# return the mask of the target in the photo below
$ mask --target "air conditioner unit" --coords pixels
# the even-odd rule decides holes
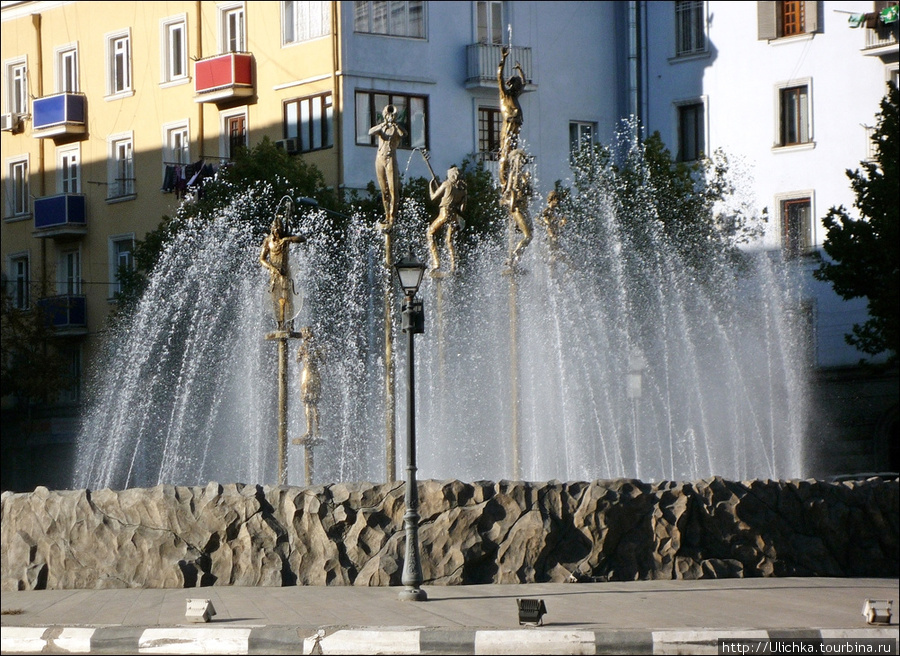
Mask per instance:
[[[19,128],[21,120],[18,114],[7,113],[0,115],[0,130],[14,132]]]
[[[275,142],[276,147],[286,151],[287,153],[291,154],[299,152],[299,140],[295,138],[280,140]]]

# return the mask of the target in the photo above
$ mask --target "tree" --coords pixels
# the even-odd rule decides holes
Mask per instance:
[[[40,306],[24,310],[16,308],[10,295],[3,288],[0,315],[2,321],[0,359],[0,378],[3,397],[11,397],[28,407],[33,403],[53,401],[66,385],[67,364],[53,345],[56,332]]]
[[[271,186],[265,195],[276,202],[286,195],[293,199],[299,197],[309,197],[328,210],[340,207],[339,200],[327,189],[321,171],[313,165],[278,148],[267,136],[253,148],[238,148],[230,162],[221,168],[214,178],[208,179],[183,203],[174,217],[164,216],[156,229],[147,233],[143,239],[136,242],[134,250],[134,269],[118,271],[121,288],[113,321],[128,315],[141,295],[146,284],[146,276],[156,264],[166,245],[192,220],[212,219],[220,214],[233,199],[262,184]],[[243,217],[262,235],[266,232],[277,208],[260,203],[251,216]]]
[[[843,206],[832,207],[823,221],[827,233],[823,248],[829,259],[823,259],[813,275],[819,280],[831,283],[835,292],[844,299],[868,298],[868,319],[863,323],[854,325],[851,332],[845,335],[846,342],[869,356],[887,353],[890,362],[896,362],[898,354],[898,315],[900,311],[900,277],[897,253],[898,233],[898,205],[897,200],[898,178],[898,87],[889,82],[888,92],[881,102],[876,127],[871,138],[875,148],[874,162],[861,162],[862,170],[846,170],[856,197],[854,204],[860,214],[859,218],[852,217]]]

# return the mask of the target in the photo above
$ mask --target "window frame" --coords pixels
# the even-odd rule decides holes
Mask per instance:
[[[119,271],[122,264],[121,257],[125,253],[127,261],[126,266],[129,270],[133,270],[134,264],[135,233],[123,233],[108,236],[109,293],[109,300],[115,301],[121,292],[121,281],[119,278]],[[118,246],[127,242],[130,248],[126,251],[119,250]]]
[[[30,309],[31,305],[30,254],[28,250],[7,254],[7,269],[9,273],[9,292],[15,309],[24,311]]]
[[[30,158],[27,153],[6,159],[7,183],[7,220],[19,220],[28,218],[31,214],[30,191]]]
[[[106,61],[107,71],[107,100],[130,96],[134,94],[132,70],[132,44],[130,28],[106,35],[107,53]],[[124,43],[124,48],[120,47]]]
[[[777,195],[775,199],[779,214],[778,226],[779,246],[784,258],[788,260],[798,259],[811,254],[816,251],[816,241],[814,213],[815,193],[811,190],[806,190]],[[806,216],[800,220],[804,221],[796,228],[791,225],[790,211],[801,206],[806,206]]]
[[[677,142],[676,161],[687,163],[698,161],[707,154],[708,150],[707,146],[708,138],[706,97],[700,97],[675,103],[677,133],[676,144]],[[693,151],[688,154],[685,141],[687,127],[692,127],[694,146]],[[699,109],[699,114],[695,110],[693,123],[689,126],[685,122],[688,111]]]
[[[190,120],[185,120],[162,125],[162,142],[163,170],[168,165],[184,166],[192,162],[190,151]]]
[[[219,54],[238,53],[247,52],[247,18],[245,4],[241,2],[221,5],[217,7],[219,14]],[[239,17],[239,24],[233,24],[232,17]]]
[[[803,24],[797,31],[790,34],[785,34],[784,23],[785,3],[778,1],[763,1],[757,2],[757,39],[772,42],[783,40],[791,41],[798,39],[806,39],[811,38],[819,31],[818,4],[815,0],[802,0],[798,3],[797,13],[802,14]]]
[[[136,195],[136,186],[134,156],[134,137],[132,132],[127,132],[108,136],[108,189],[107,202],[115,202],[133,199]],[[122,152],[123,147],[127,152],[127,156],[123,158],[118,157]]]
[[[29,115],[28,67],[27,58],[23,56],[8,60],[4,62],[5,90],[5,113],[17,115]]]
[[[55,49],[55,71],[56,79],[55,81],[57,93],[78,93],[80,90],[80,85],[79,56],[77,44],[74,43],[61,46]]]
[[[304,153],[327,149],[334,147],[334,118],[333,95],[331,91],[320,93],[284,101],[282,116],[283,134],[285,139],[297,139],[299,145],[298,152]],[[291,107],[297,107],[293,116]],[[304,119],[304,110],[306,106],[306,113]]]
[[[56,278],[57,294],[61,296],[77,296],[83,294],[82,257],[80,245],[72,245],[57,251],[57,273]]]
[[[317,0],[284,0],[280,3],[281,9],[281,30],[282,48],[326,37],[331,35],[331,3]],[[314,33],[313,24],[313,5],[318,11],[316,26],[322,33]],[[307,30],[298,29],[303,25],[307,25]],[[305,13],[298,10],[303,8],[307,9]],[[300,34],[301,30],[304,34]]]
[[[790,149],[814,147],[813,101],[812,82],[810,78],[794,80],[776,85],[775,143],[775,149]],[[791,117],[796,125],[794,131],[785,119]],[[793,92],[794,97],[789,105],[785,101],[789,98],[788,94]]]
[[[225,160],[229,160],[233,158],[233,148],[236,141],[235,137],[231,133],[231,126],[233,121],[242,119],[244,128],[243,133],[242,146],[249,147],[249,113],[247,105],[225,111],[219,112],[220,130],[220,136],[219,145],[221,157]]]
[[[488,162],[499,161],[500,155],[502,124],[502,112],[498,107],[490,106],[478,106],[477,111],[477,148],[481,161]]]
[[[569,152],[570,158],[575,157],[581,153],[585,146],[585,130],[587,133],[587,138],[592,148],[597,145],[598,137],[597,133],[598,129],[598,122],[569,120]]]
[[[366,1],[354,1],[353,31],[357,33],[398,38],[427,39],[427,3],[422,0],[408,0],[404,2],[387,2],[383,0],[370,0]],[[404,17],[402,29],[395,29],[394,15],[391,10],[402,6]],[[420,21],[410,22],[412,5],[420,11],[421,17]],[[421,28],[418,34],[412,34],[410,27],[417,23]],[[384,29],[379,29],[378,23],[381,19],[384,23]],[[382,14],[381,9],[385,9],[383,19],[378,18]]]
[[[82,176],[81,155],[81,148],[79,143],[63,145],[56,149],[57,183],[57,189],[58,193],[64,193],[77,194],[81,193],[82,187],[81,180]]]
[[[377,136],[368,134],[369,129],[381,121],[381,112],[387,104],[393,104],[397,109],[396,121],[407,132],[399,147],[408,150],[419,148],[428,149],[429,139],[429,96],[419,94],[356,89],[354,98],[355,115],[355,143],[359,146],[378,147]],[[411,99],[421,103],[423,120],[421,143],[413,139]],[[365,110],[361,105],[361,99],[365,99]],[[397,102],[400,98],[404,99],[403,103]]]
[[[475,4],[474,35],[475,43],[494,45],[503,45],[504,24],[504,17],[507,13],[505,3],[501,0],[476,0]],[[499,17],[494,15],[499,10]]]
[[[190,77],[188,60],[189,44],[187,17],[186,13],[161,19],[160,24],[160,50],[161,60],[160,64],[161,78],[161,84],[165,85],[188,82]],[[175,37],[180,31],[180,38]],[[179,73],[177,67],[181,67]]]
[[[687,0],[679,1],[674,2],[675,20],[675,58],[682,58],[708,54],[707,13],[707,3],[702,0]],[[690,44],[684,44],[686,28],[688,28]]]

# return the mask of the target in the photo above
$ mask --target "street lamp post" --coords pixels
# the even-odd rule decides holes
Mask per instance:
[[[419,553],[418,528],[419,516],[417,511],[418,497],[416,474],[415,394],[414,377],[414,334],[424,333],[424,314],[422,301],[415,298],[417,292],[425,271],[426,266],[410,253],[396,262],[395,267],[404,295],[402,310],[402,332],[407,333],[408,341],[407,429],[407,477],[405,498],[406,508],[404,519],[406,538],[405,560],[401,580],[405,588],[400,594],[400,599],[406,601],[423,601],[427,599],[425,591],[421,589],[423,577]]]

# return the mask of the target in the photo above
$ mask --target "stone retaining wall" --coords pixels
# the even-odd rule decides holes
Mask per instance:
[[[558,483],[420,481],[422,567],[426,585],[767,576],[897,577],[900,569],[900,495],[897,480],[832,483],[811,480],[735,482],[715,478],[693,482],[648,484],[633,480]],[[404,543],[404,484],[339,484],[301,488],[209,483],[206,487],[160,486],[148,489],[11,492],[2,494],[2,590],[190,587],[213,585],[258,586],[315,585],[400,585]]]

